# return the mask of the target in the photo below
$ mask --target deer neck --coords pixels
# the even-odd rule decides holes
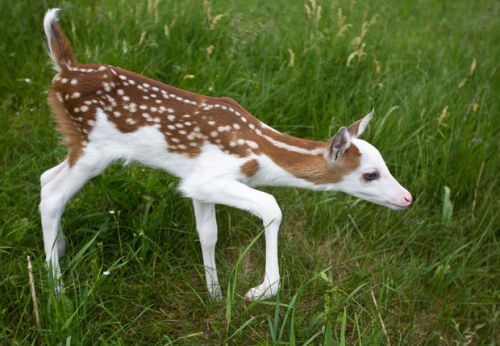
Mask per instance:
[[[316,190],[333,190],[337,184],[342,181],[343,176],[348,174],[359,166],[360,157],[358,148],[354,146],[349,147],[344,158],[340,161],[336,163],[329,163],[324,159],[328,149],[328,142],[323,142],[303,139],[287,135],[268,128],[262,130],[260,146],[263,154],[269,158],[280,169],[263,169],[260,175],[265,185],[291,186],[311,189]]]

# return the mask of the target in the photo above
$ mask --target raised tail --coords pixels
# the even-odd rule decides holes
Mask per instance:
[[[71,69],[71,67],[76,66],[76,62],[73,53],[71,45],[66,35],[57,22],[57,12],[61,9],[55,8],[48,10],[44,18],[44,27],[48,42],[51,57],[54,62],[54,66],[58,71],[63,70]]]

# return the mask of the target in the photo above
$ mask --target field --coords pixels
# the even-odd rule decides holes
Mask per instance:
[[[0,23],[0,288],[0,344],[362,344],[498,344],[500,340],[499,152],[500,136],[500,1],[425,1],[285,0],[211,1],[56,1],[1,0]],[[262,189],[273,194],[284,212],[279,241],[279,256],[282,290],[274,300],[245,304],[242,295],[262,280],[264,265],[263,229],[260,220],[243,211],[217,206],[219,233],[216,258],[225,301],[212,302],[205,286],[201,252],[191,202],[175,191],[179,180],[162,172],[133,164],[123,167],[119,162],[91,181],[69,202],[61,222],[69,245],[61,264],[66,290],[56,298],[45,270],[41,225],[38,211],[40,174],[64,159],[66,152],[45,99],[55,72],[48,56],[42,21],[48,7],[61,7],[61,24],[71,40],[77,62],[117,65],[181,88],[207,95],[232,97],[258,118],[278,130],[299,137],[328,141],[342,126],[354,122],[374,108],[375,116],[363,137],[379,148],[395,178],[413,194],[414,202],[408,210],[397,212],[341,194],[269,187]],[[36,322],[28,277],[27,254],[31,257],[40,323]]]

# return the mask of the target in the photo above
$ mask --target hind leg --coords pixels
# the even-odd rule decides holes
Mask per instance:
[[[64,167],[68,165],[68,161],[66,158],[64,161],[44,172],[42,174],[40,177],[40,182],[42,187],[53,180],[61,171]]]
[[[67,158],[66,160],[44,172],[40,177],[40,183],[42,187],[46,185],[56,178],[59,173],[69,164]],[[65,238],[60,226],[58,228],[56,244],[58,255],[60,258],[65,254],[66,250],[66,243]]]
[[[88,180],[102,172],[106,167],[108,163],[102,157],[94,155],[84,155],[72,166],[64,163],[45,173],[41,178],[45,183],[41,189],[41,201],[39,206],[41,217],[46,260],[49,270],[49,275],[55,279],[59,279],[61,274],[59,264],[59,254],[64,251],[65,245],[64,237],[60,229],[60,220],[66,204],[72,196],[82,188]]]

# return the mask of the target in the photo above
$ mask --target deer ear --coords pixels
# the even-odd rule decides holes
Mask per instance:
[[[347,148],[349,147],[350,143],[350,139],[351,137],[346,127],[341,127],[339,131],[329,143],[328,148],[328,154],[326,158],[327,161],[332,163],[337,161],[344,153]]]
[[[361,119],[352,124],[348,127],[349,134],[353,137],[356,138],[360,137],[366,128],[374,113],[374,109],[372,111]]]

